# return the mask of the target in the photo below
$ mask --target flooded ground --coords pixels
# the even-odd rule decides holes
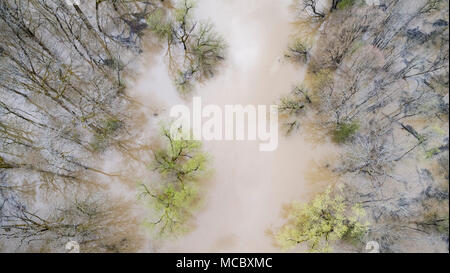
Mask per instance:
[[[430,14],[416,13],[426,1],[418,1],[413,6],[406,0],[376,7],[351,6],[353,1],[346,2],[351,12],[338,9],[328,14],[320,25],[298,17],[294,24],[293,0],[196,0],[194,20],[209,21],[227,45],[226,56],[213,77],[195,85],[192,93],[181,95],[173,84],[175,72],[170,76],[166,44],[172,41],[157,40],[155,32],[143,35],[142,54],[114,49],[111,54],[101,41],[86,44],[86,54],[122,56],[116,64],[114,57],[94,67],[88,59],[72,64],[80,74],[93,77],[68,76],[70,91],[64,93],[53,112],[55,98],[41,90],[43,85],[21,85],[30,81],[34,83],[39,70],[17,75],[17,71],[32,71],[23,66],[22,57],[47,69],[49,82],[61,83],[63,71],[73,74],[60,58],[66,54],[71,60],[83,54],[66,46],[65,41],[81,39],[75,34],[63,38],[66,26],[37,29],[44,43],[28,39],[30,45],[19,37],[27,36],[25,29],[8,26],[4,41],[19,41],[7,43],[5,72],[6,82],[31,92],[31,96],[17,93],[19,99],[7,92],[4,118],[0,121],[7,138],[0,159],[1,228],[5,233],[0,235],[0,252],[67,252],[67,242],[80,243],[80,252],[279,252],[272,234],[287,222],[282,215],[293,201],[305,203],[335,181],[346,183],[349,202],[362,203],[369,213],[370,230],[357,246],[345,241],[337,243],[337,252],[364,252],[365,242],[375,240],[385,252],[448,252],[448,94],[442,95],[449,68],[443,64],[446,74],[434,69],[442,60],[448,61],[448,48],[442,46],[448,39],[448,3]],[[193,98],[200,95],[203,105],[217,105],[223,110],[226,105],[274,105],[302,82],[311,85],[313,100],[298,116],[299,130],[286,137],[281,115],[277,150],[270,152],[260,151],[261,141],[203,141],[203,149],[210,159],[206,176],[191,178],[201,189],[201,207],[181,204],[180,214],[187,215],[189,232],[169,239],[163,233],[153,234],[143,223],[161,223],[158,219],[165,208],[177,210],[180,197],[157,212],[148,207],[148,200],[142,200],[142,185],[161,186],[165,178],[150,167],[162,142],[161,125],[168,125],[170,107],[181,104],[192,107]],[[346,89],[347,80],[354,70],[359,74],[370,73],[351,85],[360,92],[345,103],[315,106],[315,98],[339,97],[314,87],[315,82],[333,76],[333,92]],[[321,63],[329,48],[339,49],[342,37],[334,26],[346,33],[348,29],[366,29],[357,44],[352,44],[352,53],[340,61],[327,59],[334,71]],[[330,141],[331,131],[323,128],[326,122],[337,122],[325,115],[339,108],[356,115],[335,126],[334,135],[347,134],[348,125],[361,127],[347,144],[334,145]],[[320,69],[305,78],[307,67],[285,56],[289,41],[312,44],[308,59]],[[131,21],[123,20],[112,29],[130,28],[130,39],[120,40],[129,44],[136,28],[145,32],[141,11]],[[64,8],[55,13],[56,18],[72,18],[82,32],[96,32],[72,10]],[[22,12],[27,22],[48,20],[42,1],[32,1],[37,13]],[[177,38],[174,50],[181,64],[193,49]],[[62,48],[63,55],[42,57],[35,49],[57,42],[49,49]],[[113,77],[104,77],[105,71],[117,70],[119,82]],[[163,26],[159,12],[151,13],[159,26]],[[13,20],[15,8],[7,8],[4,12]],[[214,65],[223,57],[221,53],[212,57]],[[185,218],[174,219],[167,213],[169,219],[185,224]],[[362,18],[372,18],[370,22],[354,23]],[[306,252],[305,245],[291,251]],[[154,1],[166,6],[173,1]],[[432,62],[428,72],[421,66]],[[181,31],[182,23],[170,31]],[[122,14],[111,5],[110,12]],[[383,128],[379,135],[373,136],[377,128]],[[23,1],[9,1],[12,7]],[[96,5],[83,9],[95,11]],[[124,15],[134,10],[125,8]],[[396,64],[406,64],[404,70]],[[50,32],[53,38],[45,41]],[[190,80],[188,71],[183,77]],[[207,73],[194,78],[208,77]]]
[[[311,193],[323,186],[320,182],[327,179],[325,171],[321,168],[332,155],[333,147],[324,145],[318,146],[305,140],[300,133],[286,138],[280,129],[278,150],[271,152],[260,152],[258,148],[259,141],[204,141],[204,148],[212,160],[212,174],[205,186],[206,194],[203,208],[197,215],[195,221],[196,227],[191,233],[160,245],[155,250],[161,252],[234,252],[261,252],[278,250],[269,232],[281,224],[281,213],[283,205],[295,200],[307,200]],[[221,107],[227,104],[257,105],[262,104],[266,105],[275,104],[281,96],[290,92],[293,86],[300,83],[305,73],[305,68],[288,62],[284,56],[292,30],[291,21],[290,1],[252,0],[248,1],[230,0],[206,1],[198,1],[196,14],[199,19],[211,21],[225,40],[228,46],[226,61],[221,70],[214,78],[199,85],[192,96],[201,96],[203,104],[215,104]],[[157,113],[158,117],[145,119],[142,139],[154,137],[159,119],[166,117],[171,106],[182,103],[191,106],[191,98],[183,99],[179,96],[168,75],[163,50],[145,53],[140,75],[131,77],[134,82],[129,89],[129,95],[147,108],[145,115],[151,116]]]

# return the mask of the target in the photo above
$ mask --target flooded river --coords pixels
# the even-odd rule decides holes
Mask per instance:
[[[262,152],[258,150],[259,141],[204,141],[204,148],[212,160],[212,175],[205,184],[205,201],[195,220],[196,228],[188,234],[160,244],[155,250],[161,252],[256,252],[279,251],[269,233],[282,223],[282,206],[294,200],[308,200],[312,193],[323,186],[324,170],[318,167],[326,165],[326,161],[332,157],[332,145],[315,145],[305,140],[301,132],[286,138],[280,129],[278,150],[271,152]],[[215,1],[203,0],[197,2],[196,17],[202,20],[208,20],[214,24],[217,30],[224,38],[228,46],[225,64],[214,78],[198,85],[192,96],[200,96],[204,105],[212,103],[221,107],[227,104],[275,105],[281,96],[289,93],[295,85],[301,83],[305,72],[305,67],[290,63],[284,56],[292,32],[292,13],[289,6],[292,0],[273,1],[269,0],[219,0]],[[164,50],[144,53],[140,73],[134,77],[128,92],[131,97],[149,108],[145,115],[167,116],[171,106],[182,103],[190,106],[192,97],[182,99],[178,94],[170,79],[165,62]],[[157,120],[148,118],[143,133],[154,134],[158,124]]]

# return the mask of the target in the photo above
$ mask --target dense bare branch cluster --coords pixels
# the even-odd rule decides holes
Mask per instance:
[[[6,191],[3,180],[0,190],[2,201],[0,208],[0,236],[11,250],[22,251],[29,248],[39,251],[66,252],[65,244],[70,241],[76,241],[84,252],[117,252],[132,251],[142,243],[138,241],[139,226],[134,217],[129,213],[130,205],[122,200],[108,200],[99,196],[82,197],[82,194],[77,197],[70,196],[67,200],[53,200],[53,207],[45,212],[39,212],[32,209],[26,204],[21,201],[19,196],[13,191]],[[136,234],[130,234],[131,230]]]
[[[3,231],[0,236],[12,237],[27,241],[37,239],[47,233],[58,234],[72,234],[68,237],[77,237],[78,228],[68,226],[80,224],[41,216],[33,208],[32,204],[25,206],[21,200],[26,182],[33,187],[62,191],[74,187],[81,189],[98,185],[91,174],[111,175],[95,166],[94,154],[116,143],[120,150],[125,148],[119,139],[120,133],[126,129],[130,101],[124,93],[125,86],[122,76],[128,64],[134,60],[141,51],[141,40],[144,29],[148,27],[145,19],[153,12],[167,4],[161,1],[104,1],[82,1],[78,4],[74,1],[14,0],[0,1],[0,173],[2,177],[2,191],[14,191],[13,204],[7,193],[0,195],[0,203],[10,203],[6,219],[2,223]],[[96,225],[89,225],[90,230]]]
[[[413,6],[410,1],[380,1],[379,5],[368,5],[363,1],[342,1],[323,18],[315,45],[309,52],[309,69],[306,79],[306,86],[311,94],[312,106],[306,110],[316,112],[313,123],[327,131],[342,148],[341,157],[334,170],[342,179],[348,188],[348,201],[363,203],[370,213],[374,224],[369,235],[376,237],[383,245],[384,251],[400,251],[408,237],[428,241],[423,238],[443,238],[448,241],[448,209],[441,209],[448,206],[448,166],[443,167],[442,162],[448,162],[448,118],[449,56],[448,1],[415,1]],[[316,1],[304,1],[311,15],[317,7]],[[308,106],[301,93],[288,102],[299,101]],[[303,121],[297,118],[297,126]],[[342,9],[348,3],[354,4]]]

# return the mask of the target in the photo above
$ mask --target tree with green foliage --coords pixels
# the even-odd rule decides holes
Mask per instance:
[[[167,54],[169,58],[169,68],[173,76],[176,85],[179,91],[186,93],[192,89],[193,81],[199,81],[213,77],[218,65],[224,58],[225,42],[215,31],[212,24],[205,22],[196,21],[192,16],[192,11],[195,7],[195,2],[187,0],[182,0],[173,11],[166,13],[162,10],[158,10],[152,13],[147,19],[149,27],[159,38],[167,41]]]
[[[201,142],[193,140],[181,139],[174,139],[168,129],[163,129],[162,134],[167,141],[167,147],[154,151],[154,161],[152,165],[155,171],[158,171],[163,177],[171,179],[176,179],[177,181],[182,183],[187,180],[195,180],[200,173],[204,171],[206,167],[207,157],[201,150]]]
[[[287,52],[286,56],[298,61],[305,62],[308,60],[312,46],[311,47],[311,43],[303,38],[296,38],[288,48],[288,52]]]
[[[349,9],[350,8],[355,4],[356,0],[339,0],[337,1],[335,0],[333,4],[336,3],[335,6],[336,9],[341,10]]]
[[[147,17],[147,22],[148,26],[152,31],[152,32],[156,34],[158,38],[163,39],[167,39],[171,38],[171,34],[172,28],[170,20],[167,19],[163,9],[157,9]]]
[[[353,121],[354,122],[345,122],[337,124],[335,129],[333,131],[333,141],[334,141],[339,144],[346,142],[353,135],[357,132],[359,128],[359,124],[357,122]]]
[[[328,252],[332,250],[331,245],[334,242],[342,239],[357,240],[368,231],[368,223],[363,223],[361,219],[365,216],[365,212],[360,204],[350,204],[338,193],[333,193],[330,186],[325,192],[315,197],[312,201],[305,205],[294,203],[288,211],[288,221],[279,231],[276,235],[276,239],[279,244],[286,249],[294,247],[300,244],[307,244],[310,252]]]
[[[294,96],[286,96],[281,98],[279,107],[279,111],[282,113],[293,114],[297,114],[305,107],[302,101],[298,97]]]
[[[164,235],[169,236],[175,234],[187,232],[189,229],[188,223],[192,216],[192,212],[198,207],[200,198],[198,189],[194,183],[179,184],[169,183],[153,193],[146,185],[142,184],[143,190],[142,195],[146,196],[150,196],[149,203],[150,207],[160,215],[155,220],[147,221],[145,226],[158,233],[158,236]]]
[[[167,235],[188,231],[188,223],[191,218],[192,213],[198,206],[200,202],[200,197],[198,181],[206,171],[207,155],[201,151],[201,143],[198,141],[183,139],[176,139],[171,135],[169,130],[163,128],[162,135],[165,141],[165,147],[154,151],[154,159],[151,165],[152,169],[160,175],[164,182],[159,183],[151,187],[142,183],[142,188],[141,197],[150,197],[149,202],[150,206],[158,215],[156,220],[149,221],[146,225],[154,230],[160,231],[158,235],[162,234]]]
[[[310,91],[304,86],[296,86],[291,93],[291,94],[281,97],[279,105],[279,112],[282,118],[286,120],[284,124],[286,128],[286,135],[290,135],[294,130],[300,128],[300,122],[299,117],[308,104],[312,104],[311,98],[309,94]]]

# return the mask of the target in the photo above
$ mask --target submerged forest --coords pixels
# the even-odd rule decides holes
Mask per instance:
[[[75,244],[79,252],[362,252],[449,252],[449,0],[78,0],[0,0],[0,252],[72,252]],[[182,104],[191,109],[194,97],[201,97],[204,105],[278,105],[277,150],[259,152],[257,140],[203,140],[173,137],[171,107]]]

